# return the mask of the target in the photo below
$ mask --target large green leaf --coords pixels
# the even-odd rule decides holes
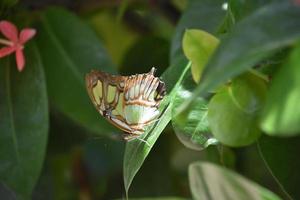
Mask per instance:
[[[147,143],[137,139],[131,141],[126,144],[123,167],[123,175],[125,188],[127,195],[130,186],[134,177],[142,165],[145,159],[149,153],[154,144],[160,135],[171,119],[171,114],[172,100],[175,96],[182,80],[186,72],[190,69],[190,65],[187,65],[183,68],[185,61],[184,59],[182,62],[175,66],[171,66],[162,76],[162,80],[166,83],[168,94],[163,100],[160,107],[161,112],[161,116],[158,121],[151,126],[149,126],[145,133],[141,137],[141,139],[147,141]]]
[[[221,142],[227,145],[234,146],[244,146],[252,143],[260,136],[260,132],[258,122],[258,118],[263,106],[267,89],[264,80],[252,74],[246,73],[234,79],[230,84],[220,88],[210,101],[208,107],[208,121],[213,135]]]
[[[300,45],[298,45],[291,53],[287,62],[282,65],[281,68],[275,76],[271,84],[270,92],[268,93],[266,105],[264,110],[264,114],[262,118],[261,125],[262,129],[268,134],[273,135],[280,135],[285,136],[299,134],[300,132],[300,109],[299,105],[300,99],[300,62],[299,58],[300,52]]]
[[[240,21],[232,30],[221,42],[215,53],[204,70],[202,80],[199,85],[195,90],[194,97],[196,97],[200,94],[204,94],[208,91],[223,83],[232,77],[237,75],[252,67],[260,61],[273,53],[277,50],[293,43],[300,37],[300,12],[300,8],[286,1],[278,3],[274,3],[261,8],[248,17]],[[183,108],[190,104],[193,98],[190,99]]]
[[[192,163],[189,167],[189,176],[190,186],[192,194],[194,200],[258,200],[279,200],[280,198],[268,190],[236,173],[229,170],[207,162],[198,162]]]
[[[201,29],[206,31],[210,33],[216,33],[223,22],[224,18],[226,14],[226,11],[222,9],[223,0],[190,0],[187,10],[183,14],[176,28],[175,33],[172,39],[170,58],[171,64],[173,64],[178,60],[183,59],[180,57],[184,57],[182,47],[182,40],[185,29]]]
[[[18,72],[14,63],[7,59],[1,60],[0,67],[0,111],[1,115],[0,120],[0,178],[2,183],[15,192],[18,199],[29,199],[32,191],[39,176],[44,158],[47,140],[48,126],[48,106],[46,90],[45,79],[40,56],[36,47],[30,45],[25,48],[27,62],[25,68],[22,72]]]
[[[299,174],[300,164],[299,156],[300,148],[300,137],[286,138],[279,138],[271,137],[264,135],[259,141],[259,148],[263,159],[268,168],[278,183],[286,193],[289,198],[287,199],[300,199],[300,192],[299,188],[300,180],[300,172]]]
[[[47,87],[49,95],[50,103],[56,109],[83,126],[96,133],[103,134],[109,134],[114,128],[103,118],[99,115],[93,106],[88,97],[85,85],[85,75],[93,69],[100,69],[107,72],[114,72],[112,65],[101,43],[93,31],[78,18],[74,15],[62,9],[56,8],[50,8],[41,15],[41,29],[37,39],[46,73],[47,83]]]

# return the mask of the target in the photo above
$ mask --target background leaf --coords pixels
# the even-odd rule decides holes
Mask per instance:
[[[25,68],[21,73],[17,71],[15,63],[11,62],[7,59],[1,60],[0,69],[0,111],[1,115],[0,122],[0,178],[5,186],[15,192],[18,199],[30,199],[31,193],[40,174],[45,154],[47,140],[48,126],[48,106],[45,81],[44,73],[41,63],[41,59],[36,47],[32,45],[28,45],[25,49],[27,61]]]
[[[210,60],[203,73],[202,81],[195,90],[194,97],[195,97],[214,88],[234,76],[235,76],[252,67],[260,61],[273,53],[277,50],[293,43],[300,37],[300,21],[298,20],[300,16],[300,8],[287,1],[283,2],[270,4],[259,9],[251,15],[238,23],[236,25],[232,30],[221,42],[215,53]],[[192,99],[184,105],[186,106],[191,103]]]
[[[300,62],[299,58],[300,52],[300,45],[298,44],[292,51],[287,61],[288,62],[283,63],[279,71],[275,75],[273,81],[272,79],[270,90],[268,94],[263,116],[261,122],[261,127],[267,134],[272,135],[277,135],[286,136],[298,134],[300,133],[300,109],[299,105],[300,95]],[[286,83],[288,83],[288,88],[286,84]]]
[[[300,193],[298,185],[300,184],[300,176],[299,172],[300,166],[300,162],[299,157],[297,152],[300,152],[300,137],[282,138],[278,138],[266,136],[262,136],[258,143],[261,155],[267,166],[278,183],[287,194],[288,199],[300,199]]]
[[[38,36],[38,42],[46,72],[47,83],[47,87],[51,104],[54,108],[63,113],[70,118],[93,132],[108,135],[116,129],[105,120],[95,109],[87,94],[85,83],[85,75],[93,69],[99,69],[110,73],[115,71],[109,58],[101,44],[101,43],[92,30],[78,18],[72,14],[62,9],[56,8],[48,8],[42,15],[41,31]]]
[[[192,194],[194,200],[231,200],[235,199],[252,200],[279,200],[280,198],[271,192],[255,183],[229,170],[207,162],[198,162],[192,163],[189,167],[189,174],[190,186]]]

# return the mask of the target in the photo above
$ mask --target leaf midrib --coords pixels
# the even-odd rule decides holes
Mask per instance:
[[[12,103],[11,93],[10,76],[10,70],[9,61],[7,61],[6,72],[7,70],[6,77],[6,81],[7,97],[8,111],[9,117],[11,124],[10,122],[12,132],[11,133],[13,144],[16,155],[17,162],[19,163],[20,161],[19,147],[16,135],[16,130],[14,121],[14,117]]]
[[[77,80],[78,78],[79,83],[84,86],[84,82],[80,72],[78,70],[75,63],[72,60],[67,52],[63,47],[59,39],[55,33],[54,33],[53,29],[49,23],[46,16],[42,16],[42,20],[44,27],[53,43],[57,48],[57,49],[65,60],[67,64],[66,66],[68,66],[73,73],[76,78]]]

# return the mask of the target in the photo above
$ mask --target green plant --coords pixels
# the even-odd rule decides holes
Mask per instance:
[[[297,188],[300,182],[298,153],[300,146],[300,111],[297,104],[300,97],[300,60],[300,7],[298,1],[238,1],[230,0],[226,3],[220,0],[188,0],[186,8],[180,11],[186,4],[175,1],[152,1],[148,2],[122,1],[120,7],[87,1],[71,12],[65,7],[77,7],[73,4],[53,7],[51,1],[40,8],[27,2],[1,1],[0,18],[14,22],[19,28],[33,27],[37,30],[36,35],[27,44],[14,42],[15,46],[5,41],[0,48],[0,193],[4,198],[23,199],[109,199],[154,196],[158,199],[273,199],[300,199],[300,194]],[[84,76],[94,68],[113,74],[130,74],[147,72],[153,65],[157,65],[158,71],[166,85],[167,93],[160,106],[161,117],[147,128],[141,139],[127,142],[121,141],[121,131],[111,125],[97,113],[89,99],[85,87]],[[17,57],[17,64],[9,53],[22,50],[26,61],[25,68]],[[7,36],[0,23],[1,38]],[[120,183],[122,175],[126,193]]]

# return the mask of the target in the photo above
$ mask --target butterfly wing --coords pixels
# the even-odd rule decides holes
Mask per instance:
[[[122,130],[131,134],[124,138],[136,138],[144,132],[145,125],[147,125],[154,121],[159,114],[158,107],[166,92],[164,83],[158,78],[154,76],[155,68],[152,68],[149,73],[133,75],[134,76],[118,76],[112,75],[99,71],[93,71],[86,75],[86,84],[88,93],[93,103],[100,114],[113,124]]]
[[[127,77],[123,76],[119,76],[111,75],[107,73],[95,70],[86,75],[86,85],[89,96],[92,101],[94,105],[101,115],[114,125],[126,132],[132,132],[131,128],[127,125],[124,116],[123,108],[124,102],[124,88]]]

